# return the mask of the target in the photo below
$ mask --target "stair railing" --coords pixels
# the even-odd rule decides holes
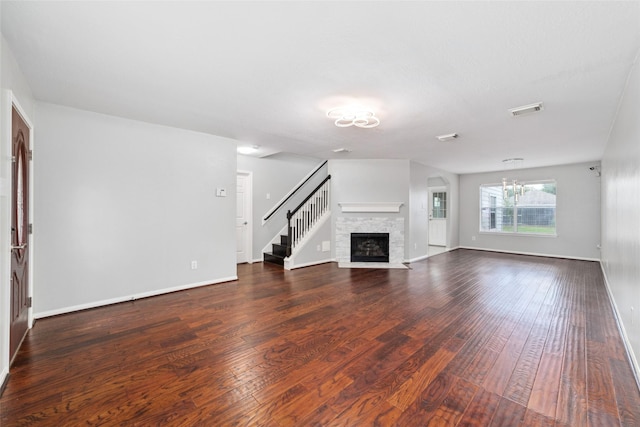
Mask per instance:
[[[281,208],[285,205],[286,202],[290,200],[293,196],[297,194],[306,183],[312,179],[315,174],[319,172],[321,168],[329,162],[325,160],[324,162],[319,165],[312,171],[293,189],[275,206],[263,217],[262,221],[263,225]]]
[[[286,255],[290,256],[293,249],[307,233],[330,208],[330,183],[331,175],[328,175],[307,197],[299,206],[294,209],[287,212],[288,227],[287,225],[288,234]]]

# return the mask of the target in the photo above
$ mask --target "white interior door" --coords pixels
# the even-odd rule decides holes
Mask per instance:
[[[433,188],[429,190],[429,245],[434,246],[446,246],[446,227],[448,211],[448,204],[446,188]]]
[[[237,263],[241,263],[252,262],[252,241],[251,237],[252,229],[250,221],[251,221],[251,174],[243,173],[238,172],[237,177],[237,187],[236,200],[237,204],[236,225],[237,257]]]

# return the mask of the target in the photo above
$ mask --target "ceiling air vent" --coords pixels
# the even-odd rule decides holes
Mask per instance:
[[[351,150],[347,148],[338,148],[331,150],[335,153],[347,153],[351,152]]]
[[[509,111],[513,117],[517,117],[523,115],[532,113],[540,111],[544,109],[543,106],[542,102],[538,102],[540,103],[536,103],[519,107],[513,108],[514,109],[509,109]]]
[[[459,137],[460,136],[456,133],[450,133],[452,134],[448,134],[437,136],[436,138],[442,142],[452,141],[453,140]]]

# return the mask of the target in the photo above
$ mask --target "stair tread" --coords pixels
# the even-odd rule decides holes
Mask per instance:
[[[265,252],[264,255],[268,255],[284,259],[285,257],[286,259],[286,255],[281,255],[276,253],[270,252]]]
[[[269,263],[283,266],[285,257],[286,256],[282,255],[274,254],[269,252],[265,252],[264,254],[263,252],[263,261]]]

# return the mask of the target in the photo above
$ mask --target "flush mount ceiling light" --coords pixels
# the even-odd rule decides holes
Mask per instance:
[[[335,153],[347,153],[351,152],[351,150],[347,148],[338,148],[331,150]]]
[[[252,146],[242,146],[237,148],[237,152],[241,154],[245,154],[245,155],[254,153],[258,150],[260,146],[258,145],[254,145]]]
[[[459,137],[460,136],[456,133],[450,133],[452,134],[448,134],[437,136],[436,138],[442,142],[452,141],[453,140]]]
[[[541,111],[544,109],[542,102],[532,104],[523,106],[509,109],[509,111],[513,117],[517,117],[523,115]]]
[[[347,127],[354,126],[362,128],[372,128],[377,126],[380,124],[380,120],[376,117],[374,112],[368,109],[358,106],[349,106],[347,107],[340,107],[332,109],[326,112],[327,117],[335,120],[334,124],[338,127]]]

